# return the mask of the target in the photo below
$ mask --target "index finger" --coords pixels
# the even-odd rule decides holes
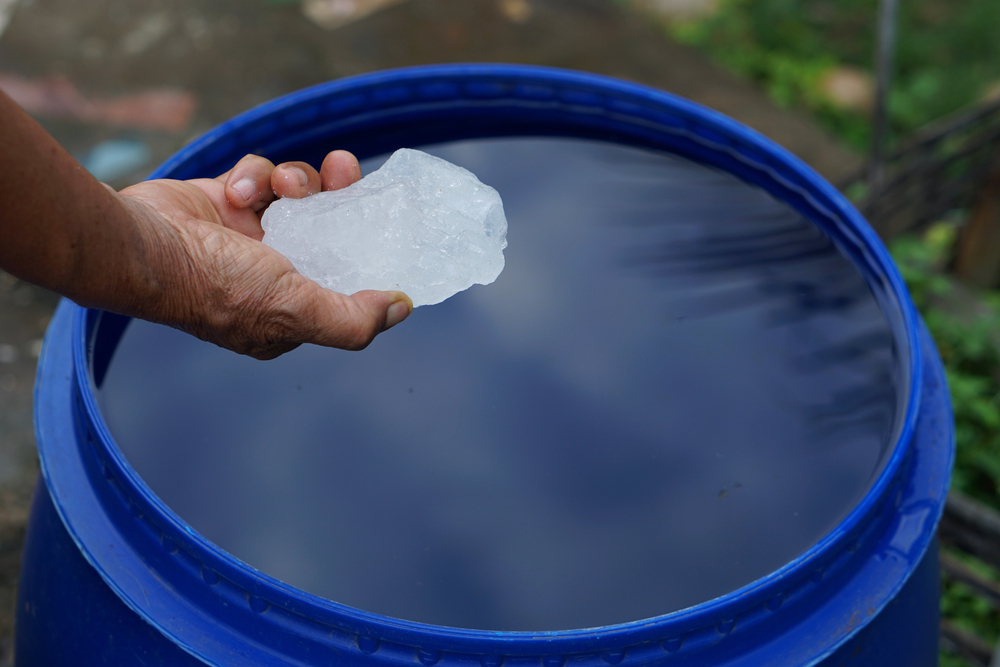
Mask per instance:
[[[271,177],[275,167],[273,163],[266,158],[252,154],[245,156],[230,170],[215,179],[224,184],[224,191],[227,201],[236,209],[249,208],[256,212],[260,211],[276,198],[271,186]]]

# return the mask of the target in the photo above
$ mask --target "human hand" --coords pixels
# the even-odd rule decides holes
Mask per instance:
[[[170,325],[226,348],[261,359],[271,359],[305,342],[354,350],[365,348],[377,334],[404,320],[412,311],[412,302],[403,292],[364,291],[348,296],[325,289],[298,273],[284,256],[260,242],[264,234],[259,220],[264,208],[278,197],[300,198],[320,191],[344,188],[362,177],[356,158],[345,151],[334,151],[326,157],[319,172],[303,162],[285,163],[276,167],[263,157],[248,155],[229,171],[213,179],[147,181],[125,189],[116,195],[135,219],[147,281],[153,281],[160,298],[132,298],[125,292],[120,312]]]

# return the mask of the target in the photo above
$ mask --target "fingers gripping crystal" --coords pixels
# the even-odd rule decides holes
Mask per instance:
[[[302,199],[282,199],[272,203],[263,216],[264,243],[285,255],[299,272],[327,288],[346,294],[368,289],[404,291],[416,306],[436,304],[475,284],[491,284],[504,268],[507,224],[499,194],[468,171],[446,161],[412,149],[399,149],[381,168],[345,189],[324,192]]]

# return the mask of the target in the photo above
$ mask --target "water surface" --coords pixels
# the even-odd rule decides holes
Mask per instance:
[[[104,414],[121,449],[152,490],[196,530],[254,567],[308,591],[354,607],[411,620],[476,629],[537,631],[589,627],[638,620],[674,611],[728,593],[782,566],[824,536],[857,504],[885,458],[900,399],[889,326],[860,273],[814,225],[768,195],[725,174],[674,157],[602,143],[553,139],[466,141],[430,151],[470,169],[502,195],[509,222],[507,267],[492,286],[475,286],[440,305],[423,307],[360,354],[306,346],[270,363],[239,357],[167,328],[135,321],[126,332],[99,395]]]

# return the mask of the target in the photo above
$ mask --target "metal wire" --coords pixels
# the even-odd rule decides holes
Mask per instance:
[[[880,191],[884,183],[885,174],[884,165],[888,121],[887,112],[888,95],[891,87],[896,35],[896,27],[898,11],[898,0],[879,0],[877,34],[875,59],[876,73],[876,85],[874,105],[871,159],[869,165],[869,189],[873,193]]]

